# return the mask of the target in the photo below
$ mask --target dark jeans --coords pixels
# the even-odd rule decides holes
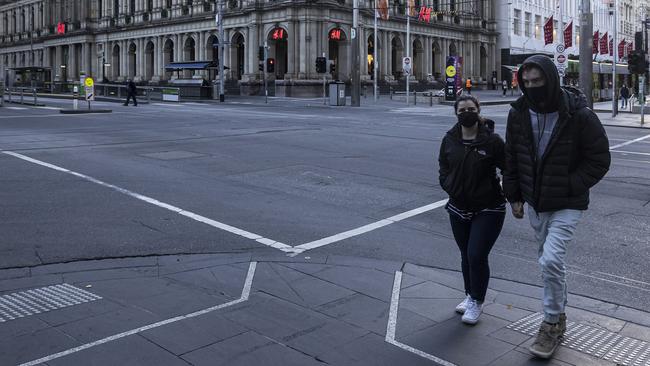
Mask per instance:
[[[505,217],[505,212],[481,212],[476,215],[470,220],[464,220],[450,212],[450,218],[453,234],[456,242],[460,250],[462,259],[461,264],[466,295],[467,293],[475,300],[483,303],[487,291],[490,274],[488,259],[489,254],[501,231]]]
[[[137,105],[136,94],[134,93],[128,93],[126,101],[126,102],[123,104],[128,105],[131,98],[133,99],[133,103],[136,107]]]

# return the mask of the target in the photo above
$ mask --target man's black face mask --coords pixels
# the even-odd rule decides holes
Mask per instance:
[[[539,112],[543,112],[550,109],[548,104],[550,100],[549,99],[548,91],[546,86],[539,86],[537,87],[532,87],[526,88],[526,93],[529,100],[533,105],[531,107],[535,110]]]

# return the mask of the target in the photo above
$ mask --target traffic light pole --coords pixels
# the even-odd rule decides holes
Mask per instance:
[[[358,31],[359,5],[359,0],[353,0],[353,18],[352,39],[352,72],[351,105],[358,108],[360,105],[360,47]]]
[[[618,113],[617,82],[616,66],[617,60],[617,50],[613,50],[612,53],[613,57],[612,78],[612,117],[616,117]],[[617,45],[617,11],[618,7],[617,0],[613,0],[613,3],[610,3],[610,15],[612,15],[613,27],[613,46]]]
[[[224,61],[225,63],[224,50],[225,39],[223,24],[223,4],[224,0],[218,0],[219,2],[218,9],[219,13],[219,35],[220,39],[219,44],[219,64],[220,86],[219,88],[220,92],[219,98],[220,102],[225,102],[224,81],[225,78],[224,73]]]
[[[264,44],[264,52],[263,71],[263,75],[265,94],[265,102],[267,105],[268,101],[268,95],[267,76],[267,72],[268,48],[267,41],[265,41]]]
[[[580,72],[579,82],[580,88],[586,96],[589,108],[593,108],[593,68],[592,64],[593,30],[593,15],[590,9],[591,5],[589,0],[582,0],[580,21],[581,25],[580,30],[579,60]]]

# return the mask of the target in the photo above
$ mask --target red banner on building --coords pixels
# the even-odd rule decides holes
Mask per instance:
[[[602,55],[606,55],[608,52],[608,32],[607,32],[601,37],[600,42],[600,54]]]
[[[595,31],[597,32],[594,32],[593,36],[592,53],[594,54],[598,54],[599,46],[599,31]]]
[[[378,9],[379,17],[384,20],[388,20],[389,19],[389,15],[388,0],[379,0],[378,5]]]
[[[418,19],[419,21],[430,22],[431,13],[432,9],[428,7],[421,7],[420,10]]]
[[[614,54],[614,48],[613,43],[614,45],[614,41],[613,37],[611,37],[609,43],[609,52],[610,56],[613,56]]]
[[[564,41],[565,49],[572,47],[573,41],[573,20],[565,27],[564,32]]]
[[[544,25],[544,35],[545,45],[552,44],[553,42],[553,16],[549,17]]]
[[[624,37],[619,44],[618,47],[618,56],[619,60],[623,58],[625,55],[625,50],[626,42]]]

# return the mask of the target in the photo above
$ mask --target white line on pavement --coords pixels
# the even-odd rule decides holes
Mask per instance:
[[[62,108],[57,107],[43,106],[39,106],[35,108],[41,109],[54,110],[59,110]]]
[[[124,332],[73,348],[32,361],[24,363],[18,366],[33,366],[50,361],[93,347],[152,329],[172,323],[202,315],[240,303],[247,301],[249,297],[257,262],[251,262],[248,271],[243,290],[240,298],[223,304],[208,308],[185,315],[175,317]]]
[[[10,110],[25,110],[28,108],[24,107],[18,107],[6,106],[8,107],[4,107]]]
[[[102,181],[86,175],[79,173],[51,164],[17,153],[9,151],[2,151],[2,153],[39,165],[62,172],[66,173],[111,189],[137,199],[168,210],[219,229],[250,239],[267,246],[278,249],[284,252],[292,252],[293,248],[286,244],[263,237],[257,234],[246,231],[205,217],[157,200]]]
[[[415,354],[444,366],[457,366],[450,362],[412,347],[395,340],[399,304],[400,292],[402,280],[402,271],[396,271],[395,274],[391,300],[385,340],[388,343],[398,347],[408,352]]]
[[[625,146],[632,144],[636,142],[642,141],[650,138],[650,135],[647,135],[636,139],[624,142],[610,147],[610,150],[612,150]]]
[[[447,203],[448,199],[445,199],[440,201],[411,210],[364,226],[311,242],[296,246],[289,252],[293,252],[292,256],[294,256],[308,250],[324,246],[346,239],[363,234],[368,232],[406,219],[443,206]]]
[[[613,152],[625,154],[642,155],[646,156],[650,156],[650,153],[638,152],[626,151],[618,150],[614,150],[616,151],[611,151]]]

